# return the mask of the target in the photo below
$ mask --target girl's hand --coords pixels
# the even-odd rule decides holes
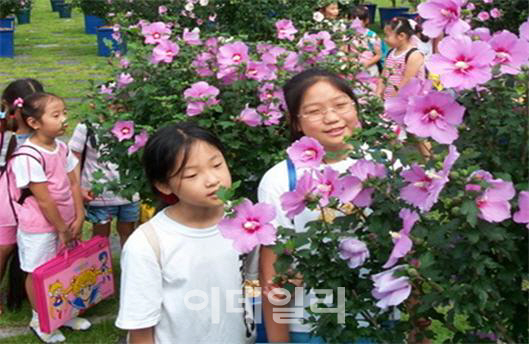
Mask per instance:
[[[82,217],[76,217],[76,219],[70,226],[69,231],[71,231],[72,237],[75,239],[80,239],[81,234],[81,230],[84,223],[84,216],[80,216]]]
[[[81,193],[83,200],[83,202],[89,202],[94,200],[94,197],[92,191],[88,189],[81,188]]]
[[[66,247],[68,244],[72,239],[72,235],[69,228],[63,231],[59,231],[58,236],[59,234],[59,239],[61,244]]]

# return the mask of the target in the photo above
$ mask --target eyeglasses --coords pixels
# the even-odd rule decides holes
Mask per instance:
[[[346,101],[342,101],[336,104],[332,107],[326,108],[315,108],[301,114],[301,118],[302,117],[312,122],[316,122],[320,121],[331,111],[338,115],[344,115],[349,113],[354,110],[354,105],[352,101],[348,100]]]

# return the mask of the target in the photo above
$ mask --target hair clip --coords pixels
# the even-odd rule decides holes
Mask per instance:
[[[24,104],[24,100],[23,99],[19,97],[20,98],[15,99],[14,103],[13,101],[13,106],[17,107],[22,108]]]
[[[0,110],[0,119],[5,119],[7,112],[5,111]]]

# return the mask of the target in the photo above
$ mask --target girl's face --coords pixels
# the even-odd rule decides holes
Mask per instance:
[[[392,30],[390,26],[386,26],[384,29],[385,36],[385,40],[390,47],[393,48],[398,48],[402,46],[407,43],[408,37],[403,33],[398,34],[393,30]]]
[[[28,123],[30,127],[47,137],[55,138],[60,136],[64,134],[67,127],[67,114],[65,110],[65,106],[63,100],[52,98],[45,106],[44,113],[38,121],[32,118],[28,118]]]
[[[338,18],[339,14],[339,8],[337,3],[332,3],[323,8],[322,14],[323,14],[326,19],[330,19],[333,20]]]
[[[197,207],[216,207],[222,205],[222,201],[215,195],[221,186],[227,188],[231,187],[231,176],[227,165],[223,155],[217,148],[203,141],[197,141],[191,146],[186,164],[178,174],[170,178],[167,183],[155,185],[159,191],[167,195],[174,194],[178,197],[180,203],[185,203]],[[178,156],[175,166],[179,166],[182,156]]]
[[[357,116],[357,111],[353,101],[348,95],[335,87],[327,81],[322,80],[317,82],[306,90],[301,102],[298,116],[300,129],[304,135],[309,136],[319,141],[324,147],[326,151],[337,151],[345,148],[344,138],[351,135],[354,129],[360,127],[360,123]]]

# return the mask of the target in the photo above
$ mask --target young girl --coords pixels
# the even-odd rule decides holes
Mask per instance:
[[[362,23],[364,29],[365,27],[364,39],[361,43],[367,47],[367,51],[362,54],[363,58],[361,61],[368,70],[369,74],[374,77],[379,76],[379,69],[377,65],[381,58],[380,41],[376,33],[368,28],[369,22],[369,9],[365,6],[357,6],[352,10],[351,14],[350,19],[355,20],[360,20]]]
[[[377,94],[385,100],[396,95],[398,91],[414,77],[425,78],[424,62],[424,58],[421,52],[413,45],[412,38],[415,33],[408,18],[395,17],[385,26],[384,30],[386,37],[386,41],[391,48],[387,57],[384,63],[384,69],[382,73],[383,78],[379,82],[377,89]],[[387,85],[384,83],[387,78]]]
[[[78,162],[66,145],[56,138],[65,134],[67,116],[63,99],[48,93],[35,93],[25,98],[21,110],[22,118],[27,126],[33,130],[33,134],[17,150],[8,168],[14,175],[16,187],[28,196],[20,204],[13,202],[19,220],[17,238],[21,268],[28,273],[26,280],[26,289],[33,311],[33,315],[29,325],[31,330],[45,343],[63,342],[65,338],[59,330],[46,334],[40,330],[38,316],[35,310],[36,303],[31,272],[56,255],[58,244],[66,245],[73,238],[79,237],[84,220],[84,212],[77,174],[74,170]],[[90,327],[90,322],[81,318],[74,318],[64,325],[75,330],[84,330]],[[15,155],[19,153],[25,153],[32,156],[22,155]]]
[[[116,195],[110,191],[106,191],[101,195],[94,197],[90,191],[92,183],[94,182],[93,173],[100,170],[104,173],[104,181],[108,182],[119,179],[118,165],[110,163],[98,163],[100,155],[97,149],[97,138],[94,131],[84,123],[79,123],[75,128],[72,136],[69,142],[69,146],[77,158],[81,160],[81,191],[85,202],[87,202],[86,211],[86,217],[93,225],[93,235],[110,236],[112,218],[117,217],[117,231],[120,237],[121,247],[123,245],[134,229],[135,225],[139,218],[139,195],[135,194],[132,201],[123,198]]]
[[[220,187],[231,187],[231,178],[221,144],[215,136],[191,123],[169,125],[159,130],[147,141],[143,156],[145,173],[155,193],[162,197],[169,205],[140,227],[128,238],[123,250],[121,260],[121,283],[120,306],[116,326],[129,331],[129,343],[244,343],[252,340],[252,328],[240,308],[235,305],[234,296],[242,290],[241,264],[238,253],[232,248],[232,242],[221,235],[217,227],[224,214],[223,205],[216,195]]]
[[[352,90],[347,82],[333,73],[317,69],[309,69],[297,75],[287,82],[283,89],[289,115],[291,136],[292,141],[296,140],[303,136],[308,136],[314,138],[324,147],[326,152],[339,152],[348,148],[343,139],[351,135],[354,129],[362,126],[358,117],[357,102]],[[269,342],[318,343],[323,343],[323,339],[310,337],[310,327],[302,323],[303,317],[296,319],[290,325],[277,323],[273,319],[272,308],[277,307],[272,305],[268,299],[267,293],[277,286],[271,283],[276,273],[274,267],[276,257],[272,250],[266,247],[262,247],[260,261],[260,281],[264,292],[263,303],[264,316]],[[275,205],[277,215],[274,225],[289,228],[293,228],[298,232],[305,232],[307,222],[317,219],[320,214],[316,211],[305,210],[290,222],[281,206],[280,198],[282,194],[289,191],[289,173],[286,161],[282,161],[266,172],[261,181],[258,188],[258,201]],[[326,160],[324,164],[342,173],[355,162],[346,155],[342,154],[333,159]],[[296,169],[296,177],[302,176],[304,169]],[[303,300],[304,307],[308,305],[309,299],[307,295]],[[299,308],[293,306],[299,303],[292,300],[288,307]]]
[[[322,14],[325,19],[330,20],[334,20],[338,19],[339,13],[340,13],[338,3],[335,1],[323,1],[322,4],[325,5],[320,8],[319,7],[319,12]]]
[[[33,93],[43,91],[42,85],[36,79],[19,79],[10,83],[5,89],[1,97],[0,110],[0,174],[5,169],[6,163],[10,156],[14,151],[16,147],[24,142],[31,132],[30,128],[27,127],[21,117],[20,100]],[[16,227],[12,226],[5,226],[0,222],[0,285],[2,281],[6,270],[7,261],[16,248]],[[19,308],[24,297],[23,283],[17,283],[23,279],[22,273],[19,268],[18,258],[11,259],[8,299],[7,307],[14,308]],[[3,311],[2,300],[0,296],[0,315]],[[0,213],[6,211],[11,212],[11,209],[0,209]]]

